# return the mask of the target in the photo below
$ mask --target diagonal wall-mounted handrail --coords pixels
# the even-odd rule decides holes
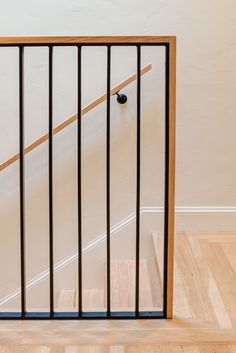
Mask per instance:
[[[81,117],[87,113],[103,102],[107,100],[107,92],[97,98],[93,101],[84,107],[81,112]],[[24,155],[30,152],[48,140],[49,134],[47,133],[37,139],[32,143],[24,148]],[[137,76],[135,73],[125,80],[113,87],[110,91],[110,95],[116,94],[117,92],[136,80]],[[77,114],[74,114],[55,127],[53,130],[53,136],[59,132],[77,120]],[[0,165],[0,172],[6,168],[18,160],[19,160],[20,155],[17,153],[2,163]],[[152,69],[152,65],[148,64],[142,68],[140,74],[143,75],[148,72]]]

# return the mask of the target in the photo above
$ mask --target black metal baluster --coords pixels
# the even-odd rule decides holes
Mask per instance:
[[[26,311],[26,295],[25,291],[26,287],[25,278],[25,182],[24,159],[24,47],[20,45],[19,50],[19,146],[19,150],[20,184],[20,245],[21,279],[21,318],[25,317]]]
[[[164,254],[164,261],[163,272],[164,270],[163,279],[163,308],[164,318],[167,314],[167,289],[168,291],[167,282],[168,256],[168,229],[169,215],[168,210],[169,190],[169,186],[168,182],[169,178],[169,93],[170,95],[169,88],[169,75],[170,65],[169,61],[170,57],[169,48],[169,44],[166,44],[165,49],[166,47],[165,53],[166,57],[165,70],[165,184],[164,189],[165,187],[164,196],[165,200],[164,201],[164,250],[163,248]]]
[[[140,132],[141,124],[141,48],[138,44],[137,49],[137,143],[137,152],[136,150],[137,158],[137,165],[136,188],[136,270],[135,293],[135,314],[137,318],[139,315],[139,290],[140,268],[140,163],[141,141],[141,130]]]
[[[20,265],[21,287],[21,313],[0,313],[0,319],[18,318],[23,319],[41,319],[45,318],[58,319],[70,319],[127,318],[163,318],[167,316],[168,292],[168,254],[168,224],[170,215],[168,210],[170,194],[169,186],[170,182],[170,153],[169,149],[171,120],[170,98],[171,90],[170,86],[172,69],[170,64],[172,48],[169,42],[152,43],[142,42],[111,43],[107,42],[91,43],[72,43],[63,41],[54,44],[49,42],[39,43],[14,43],[0,44],[0,47],[12,47],[19,48],[19,164],[20,210],[19,214],[20,226]],[[136,218],[135,272],[135,306],[133,312],[112,312],[111,279],[111,270],[110,266],[111,256],[111,216],[110,212],[111,198],[110,182],[111,152],[111,108],[110,104],[111,76],[111,54],[112,46],[131,46],[137,48],[137,124],[136,139],[136,204],[135,208]],[[84,46],[102,46],[107,48],[107,81],[106,142],[106,227],[106,254],[107,268],[106,272],[107,288],[106,292],[107,298],[107,312],[97,312],[83,313],[82,258],[82,179],[81,171],[82,165],[82,125],[81,121],[82,113],[81,60],[82,48]],[[78,313],[54,313],[54,257],[53,242],[54,238],[53,225],[53,102],[53,56],[54,46],[77,46],[78,59],[77,63],[78,69],[77,77],[78,85],[77,99],[78,111],[77,138],[77,177],[78,189],[77,193],[78,203]],[[26,270],[25,227],[25,183],[24,109],[24,51],[27,46],[49,47],[49,62],[48,85],[49,89],[48,126],[48,134],[49,144],[48,149],[49,157],[48,161],[49,201],[49,263],[50,313],[27,312]],[[165,163],[164,200],[164,241],[163,250],[164,254],[163,265],[163,311],[140,311],[140,272],[141,228],[141,216],[140,212],[141,200],[141,146],[142,142],[141,131],[141,58],[142,46],[150,46],[164,46],[166,55],[165,78]]]
[[[111,48],[108,44],[107,49],[107,108],[106,131],[106,208],[107,230],[107,315],[109,318],[111,313],[110,296],[110,87],[111,65]]]
[[[54,314],[54,271],[53,248],[53,46],[49,46],[49,266],[50,288],[50,318],[53,318]]]
[[[78,85],[77,108],[78,112],[77,129],[77,175],[78,181],[77,179],[78,185],[78,314],[80,318],[82,315],[82,203],[81,196],[82,198],[81,189],[81,140],[82,136],[81,133],[81,46],[78,46]]]

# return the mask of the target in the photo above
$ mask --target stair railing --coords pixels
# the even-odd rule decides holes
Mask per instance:
[[[107,36],[103,37],[10,37],[0,38],[0,47],[18,47],[19,65],[19,152],[15,155],[0,165],[1,171],[19,159],[20,209],[20,259],[21,281],[21,312],[8,312],[0,313],[0,319],[72,319],[123,318],[171,318],[173,310],[173,260],[174,238],[174,187],[175,165],[175,112],[176,90],[176,38],[172,36],[122,36],[112,37]],[[141,69],[141,51],[143,46],[160,46],[165,47],[166,62],[165,67],[165,189],[164,220],[163,306],[163,311],[144,312],[140,311],[139,303],[140,261],[140,193],[141,189],[140,180],[141,146],[141,75],[151,70],[151,64]],[[136,178],[136,210],[135,281],[135,310],[131,312],[115,312],[111,311],[110,264],[110,239],[111,235],[110,214],[110,96],[135,80],[137,80],[137,140],[136,155],[137,159]],[[106,102],[106,261],[107,265],[106,282],[106,312],[84,312],[82,300],[82,229],[81,172],[81,119],[83,115],[105,100]],[[78,311],[71,313],[59,313],[54,311],[54,259],[53,242],[54,238],[53,221],[53,135],[77,120],[77,133],[78,193]],[[50,307],[49,312],[27,312],[26,307],[25,244],[25,177],[24,162],[25,154],[31,151],[48,139],[49,169],[49,265]],[[24,47],[38,47],[48,47],[48,79],[49,84],[48,133],[38,139],[28,146],[24,147]],[[53,129],[53,49],[57,46],[68,46],[77,47],[78,79],[77,106],[78,112]],[[82,109],[81,102],[81,48],[87,46],[103,46],[107,48],[107,92]],[[111,50],[112,46],[129,46],[136,47],[137,53],[137,72],[126,80],[111,89]]]

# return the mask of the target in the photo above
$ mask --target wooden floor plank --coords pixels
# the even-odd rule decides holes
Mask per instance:
[[[223,300],[228,312],[231,319],[233,325],[236,327],[236,276],[220,244],[216,243],[208,243],[204,241],[200,241],[201,246],[203,250],[209,266],[221,294]]]
[[[207,242],[209,241],[206,239],[202,240],[201,237],[199,243],[199,238],[195,236],[189,236],[188,238],[190,242],[194,256],[195,256],[197,265],[202,279],[201,283],[201,287],[203,287],[204,298],[205,302],[205,306],[209,308],[210,317],[212,321],[217,323],[220,328],[228,328],[228,329],[232,328],[232,323],[228,314],[222,298],[211,271],[206,260],[200,244],[200,242],[206,241]]]
[[[133,311],[135,306],[135,260],[111,260],[111,298],[112,308],[115,312],[115,310],[125,309],[127,311]],[[153,300],[152,291],[148,267],[147,260],[141,258],[140,263],[140,300],[139,304],[140,306],[140,310],[150,310],[154,308],[154,304]]]
[[[200,346],[200,353],[230,353],[229,349],[227,345],[204,345]]]
[[[178,263],[179,262],[175,261],[174,280],[174,314],[178,316],[178,317],[187,318],[191,318],[192,316],[191,310],[188,299],[187,294],[187,288],[185,288],[185,287],[181,272],[179,269]]]
[[[185,234],[180,234],[178,237],[178,242],[176,243],[175,254],[176,262],[178,263],[179,271],[181,272],[184,283],[187,290],[187,294],[189,303],[191,303],[191,312],[193,317],[202,319],[204,321],[211,321],[211,316],[209,313],[209,309],[204,303],[204,295],[202,295],[202,282],[196,262],[195,258],[188,240]]]
[[[200,353],[199,346],[182,346],[182,349],[183,353]]]

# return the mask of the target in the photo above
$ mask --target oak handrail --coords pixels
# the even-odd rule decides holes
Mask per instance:
[[[106,100],[107,96],[107,92],[97,98],[93,101],[84,107],[81,111],[81,117],[87,113]],[[113,95],[131,83],[136,80],[137,75],[133,74],[123,81],[112,88],[109,95]],[[53,136],[59,132],[77,120],[77,114],[73,114],[73,115],[66,119],[55,127],[53,130]],[[24,155],[30,152],[39,146],[43,143],[48,140],[49,134],[47,133],[39,138],[29,145],[24,148]],[[0,172],[6,168],[15,162],[19,159],[19,152],[0,164]],[[141,69],[141,75],[143,75],[152,69],[152,65],[148,64]],[[0,40],[1,43],[1,37]]]
[[[172,43],[176,41],[176,36],[68,36],[46,37],[0,37],[0,44],[5,45],[25,45],[30,44],[28,45],[35,44],[64,44],[62,45],[71,44],[78,44],[101,43],[105,44],[114,43],[146,43]]]

